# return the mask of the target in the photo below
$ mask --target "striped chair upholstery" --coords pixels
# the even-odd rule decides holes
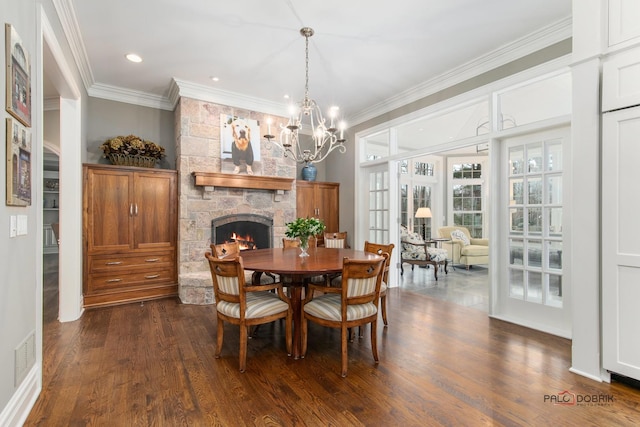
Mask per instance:
[[[286,346],[288,355],[292,354],[292,310],[289,299],[284,295],[281,283],[273,283],[265,285],[246,284],[244,267],[240,256],[227,256],[222,259],[217,258],[207,252],[205,256],[209,263],[213,283],[217,317],[217,344],[215,357],[220,358],[223,342],[224,322],[239,325],[240,333],[240,339],[239,364],[241,373],[246,370],[247,337],[249,327],[272,322],[278,319],[285,319]],[[269,291],[276,290],[277,294]]]
[[[348,248],[347,241],[347,232],[325,232],[324,235],[324,246],[327,248]]]
[[[371,343],[374,360],[378,363],[376,324],[377,326],[379,294],[388,254],[384,253],[380,258],[369,260],[352,260],[345,258],[343,262],[342,279],[342,287],[336,288],[309,284],[303,306],[302,315],[302,355],[306,355],[307,343],[308,320],[323,326],[341,329],[341,376],[347,376],[347,342],[350,328],[371,323]],[[315,296],[317,290],[319,295]]]

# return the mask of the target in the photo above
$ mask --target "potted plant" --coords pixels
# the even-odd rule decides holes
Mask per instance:
[[[325,229],[325,225],[322,220],[315,218],[297,218],[297,219],[286,224],[287,228],[285,236],[289,238],[299,238],[300,242],[301,253],[300,256],[308,256],[307,251],[310,237],[321,234]]]
[[[109,159],[112,164],[130,166],[155,167],[155,163],[164,156],[165,152],[164,148],[153,142],[145,140],[135,135],[129,135],[127,136],[119,136],[106,140],[100,147],[104,153],[104,157]]]

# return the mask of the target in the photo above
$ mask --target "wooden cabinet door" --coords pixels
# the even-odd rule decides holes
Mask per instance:
[[[296,201],[297,217],[314,217],[322,220],[325,224],[327,231],[339,231],[339,183],[333,183],[299,181],[296,186]],[[323,234],[318,237],[318,245],[323,245]]]
[[[307,182],[298,182],[296,186],[296,208],[297,212],[296,216],[302,218],[313,217],[317,217],[317,211],[315,193],[315,185]]]
[[[127,171],[92,169],[86,169],[85,178],[85,199],[83,216],[86,250],[91,253],[98,251],[125,251],[133,248],[133,208],[130,202],[130,196],[133,186],[132,175]]]
[[[316,187],[316,203],[318,211],[318,217],[324,221],[326,227],[326,231],[331,232],[338,232],[339,231],[339,185],[332,183],[318,183]]]
[[[176,237],[176,208],[177,204],[176,197],[176,175],[172,172],[137,172],[135,177],[132,201],[134,207],[135,245],[137,249],[154,249],[169,248],[174,246]]]

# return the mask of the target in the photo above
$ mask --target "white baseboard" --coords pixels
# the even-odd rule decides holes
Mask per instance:
[[[603,378],[597,376],[587,372],[571,367],[569,371],[575,374],[580,375],[585,377],[599,382],[603,382]],[[610,380],[609,380],[605,382],[610,382]]]
[[[11,399],[0,414],[0,426],[13,427],[19,427],[23,425],[38,397],[41,391],[40,374],[39,368],[36,363],[32,368],[14,394]]]

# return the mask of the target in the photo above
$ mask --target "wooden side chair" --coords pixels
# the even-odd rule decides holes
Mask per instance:
[[[241,254],[239,242],[235,241],[219,244],[211,244],[210,246],[212,254],[215,258],[221,259],[237,257]],[[277,281],[276,277],[272,274],[267,272],[257,272],[245,271],[245,278],[246,282],[251,283],[269,284]]]
[[[290,238],[283,238],[282,241],[282,247],[285,249],[293,248],[297,248],[300,247],[300,240],[297,238],[292,239]]]
[[[382,282],[382,274],[388,256],[384,255],[380,260],[351,260],[345,257],[343,264],[341,288],[331,288],[310,284],[303,303],[301,335],[301,349],[302,357],[306,355],[308,335],[308,320],[323,326],[340,329],[341,333],[341,376],[346,378],[348,362],[347,345],[350,333],[348,329],[371,323],[371,344],[374,361],[378,364],[377,339],[377,324],[380,287]],[[316,290],[321,294],[314,296]]]
[[[347,232],[324,232],[324,246],[327,248],[348,248],[347,239]]]
[[[240,372],[244,372],[246,368],[248,329],[253,326],[272,322],[278,319],[285,319],[286,350],[288,355],[292,355],[292,320],[293,316],[290,301],[284,294],[281,283],[273,283],[266,285],[247,285],[245,281],[245,273],[241,256],[219,259],[206,252],[205,256],[209,263],[214,286],[215,303],[217,315],[217,344],[215,357],[219,358],[222,350],[224,329],[224,322],[239,325],[240,340],[239,353],[239,366]],[[277,294],[269,291],[273,289],[277,290]]]
[[[210,245],[213,256],[219,259],[223,259],[227,257],[234,257],[240,255],[240,247],[238,241],[229,242],[220,244],[212,244]]]
[[[287,249],[290,248],[299,248],[300,246],[300,242],[299,238],[286,238],[286,237],[282,239],[283,248]],[[316,237],[311,236],[308,240],[309,248],[313,248],[317,246],[317,241]]]
[[[298,248],[300,247],[300,240],[297,238],[283,238],[282,241],[283,245],[283,249]],[[325,282],[326,278],[323,276],[315,276],[306,280],[307,282],[311,281],[312,282]],[[309,237],[309,247],[315,247],[317,243],[316,237]]]
[[[388,325],[386,305],[387,290],[388,286],[389,265],[393,250],[395,246],[393,243],[389,244],[378,244],[365,241],[364,246],[364,252],[374,253],[380,255],[387,253],[389,257],[389,262],[386,263],[383,276],[380,293],[381,303],[381,307],[383,322],[386,327]]]

